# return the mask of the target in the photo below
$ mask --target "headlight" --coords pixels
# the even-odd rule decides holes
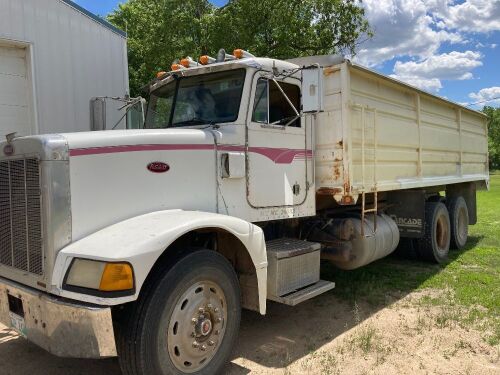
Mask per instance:
[[[77,259],[73,260],[65,279],[64,285],[65,289],[74,290],[77,288],[83,288],[105,293],[110,292],[129,292],[134,290],[134,278],[132,266],[128,263],[123,262],[113,263],[82,259]]]

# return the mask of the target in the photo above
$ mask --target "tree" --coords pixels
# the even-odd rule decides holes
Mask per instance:
[[[484,113],[489,117],[488,122],[488,135],[489,157],[489,166],[491,170],[500,170],[500,108],[496,108],[489,106],[485,106],[482,111]]]
[[[218,45],[237,47],[247,49],[256,55],[284,59],[309,55],[328,54],[340,52],[354,54],[356,44],[362,36],[371,36],[368,23],[364,17],[364,9],[359,6],[355,0],[231,0],[228,4],[217,12],[213,21],[210,39]]]
[[[108,21],[128,32],[130,84],[132,96],[139,94],[141,86],[149,82],[159,70],[168,70],[173,60],[190,55],[195,59],[202,54],[215,55],[220,48],[225,48],[230,51],[235,48],[245,48],[256,55],[283,59],[300,56],[341,52],[353,54],[360,39],[372,36],[369,26],[364,16],[364,11],[355,0],[230,0],[228,4],[221,8],[216,8],[207,0],[130,0],[108,16]]]
[[[140,95],[140,88],[151,80],[159,70],[169,70],[174,59],[191,55],[198,56],[206,44],[206,39],[204,27],[213,13],[214,7],[206,0],[129,0],[108,16],[108,20],[117,27],[127,31],[128,37],[128,52],[131,95]]]

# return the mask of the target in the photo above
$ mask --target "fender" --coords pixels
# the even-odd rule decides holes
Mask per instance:
[[[193,230],[205,228],[219,228],[231,233],[237,237],[246,248],[256,269],[259,295],[259,311],[265,315],[267,291],[267,259],[264,235],[260,227],[238,218],[219,214],[195,211],[173,210],[167,210],[145,214],[114,224],[69,245],[58,253],[54,269],[51,292],[64,297],[101,305],[117,305],[136,300],[147,276],[162,253],[179,237]],[[106,261],[126,261],[133,265],[136,287],[136,293],[132,296],[113,298],[98,297],[62,290],[63,279],[74,257]]]

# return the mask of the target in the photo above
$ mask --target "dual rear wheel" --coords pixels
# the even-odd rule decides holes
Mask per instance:
[[[437,263],[444,263],[448,258],[449,249],[463,249],[467,243],[469,219],[467,206],[464,198],[460,196],[449,198],[445,203],[438,201],[430,201],[426,202],[425,211],[424,236],[416,240],[406,239],[402,241],[401,245],[405,254],[424,260]]]

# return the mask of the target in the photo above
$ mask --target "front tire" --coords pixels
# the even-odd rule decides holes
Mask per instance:
[[[451,234],[450,220],[447,208],[442,202],[427,202],[425,205],[425,232],[423,237],[418,240],[418,245],[417,247],[420,258],[427,261],[438,263],[444,263],[448,258]]]
[[[126,325],[120,333],[119,348],[119,360],[123,373],[129,375],[212,374],[220,373],[228,360],[236,341],[239,328],[241,314],[240,293],[237,275],[229,262],[221,254],[208,250],[198,250],[184,257],[158,277],[157,281],[152,283],[137,303]]]

